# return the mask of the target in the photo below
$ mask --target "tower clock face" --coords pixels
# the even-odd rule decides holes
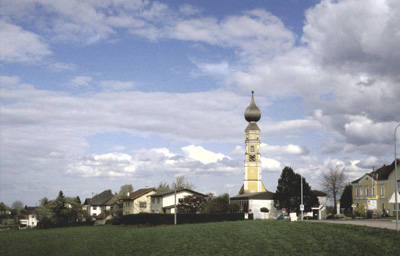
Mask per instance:
[[[249,161],[255,161],[256,160],[256,156],[254,155],[249,155]]]

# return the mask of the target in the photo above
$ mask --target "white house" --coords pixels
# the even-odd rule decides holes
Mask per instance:
[[[104,212],[106,210],[111,210],[113,207],[115,197],[112,193],[111,190],[106,190],[101,193],[91,198],[86,198],[86,199],[83,205],[86,209],[87,212],[89,216],[94,217],[98,216]]]
[[[34,212],[37,207],[27,207],[26,209],[28,213],[29,214],[24,215],[25,217],[25,219],[20,219],[19,221],[22,227],[27,227],[32,228],[37,226],[38,222],[38,221]]]
[[[158,192],[152,195],[151,196],[151,213],[175,213],[175,204],[178,205],[179,203],[179,199],[183,199],[185,196],[196,195],[205,196],[204,194],[188,189],[180,189],[176,191],[176,198],[175,195],[175,190],[170,190],[162,192]]]
[[[274,200],[273,202],[274,193],[267,191],[265,192],[261,192],[242,194],[232,197],[229,200],[237,202],[240,204],[242,212],[246,212],[253,213],[253,219],[262,219],[269,218],[269,215],[272,214],[273,218],[277,218],[278,212],[274,206]],[[260,209],[264,207],[268,208],[269,212],[268,214],[263,214]]]

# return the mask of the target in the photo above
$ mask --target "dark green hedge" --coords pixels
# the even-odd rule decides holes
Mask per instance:
[[[177,214],[177,224],[205,223],[210,222],[235,221],[240,220],[244,220],[244,213],[230,213],[228,214]],[[142,214],[135,214],[127,215],[123,216],[122,221],[123,224],[128,225],[174,225],[174,214],[148,214],[144,213]]]

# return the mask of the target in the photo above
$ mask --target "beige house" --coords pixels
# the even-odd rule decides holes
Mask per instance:
[[[364,174],[362,177],[352,182],[353,188],[352,194],[353,202],[356,208],[363,207],[367,210],[371,210],[381,215],[385,211],[391,215],[395,215],[394,206],[395,202],[394,197],[395,199],[395,161],[393,161],[391,165],[385,165],[378,169],[374,168],[372,172]],[[400,187],[400,172],[399,167],[400,159],[397,159],[397,179],[398,187]],[[400,195],[398,195],[398,200],[400,203]]]
[[[123,202],[123,215],[133,214],[144,213],[150,213],[151,201],[150,196],[156,193],[154,188],[143,188],[145,189],[140,189],[131,193],[128,193],[127,196],[120,198]]]

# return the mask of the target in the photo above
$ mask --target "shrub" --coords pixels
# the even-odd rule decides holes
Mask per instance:
[[[234,213],[232,214],[177,214],[177,220],[178,224],[201,223],[214,222],[231,221],[244,220],[244,213]],[[125,215],[122,219],[122,223],[126,225],[145,225],[143,224],[152,225],[170,225],[174,224],[174,214],[149,214],[145,213],[143,214],[137,214]]]

